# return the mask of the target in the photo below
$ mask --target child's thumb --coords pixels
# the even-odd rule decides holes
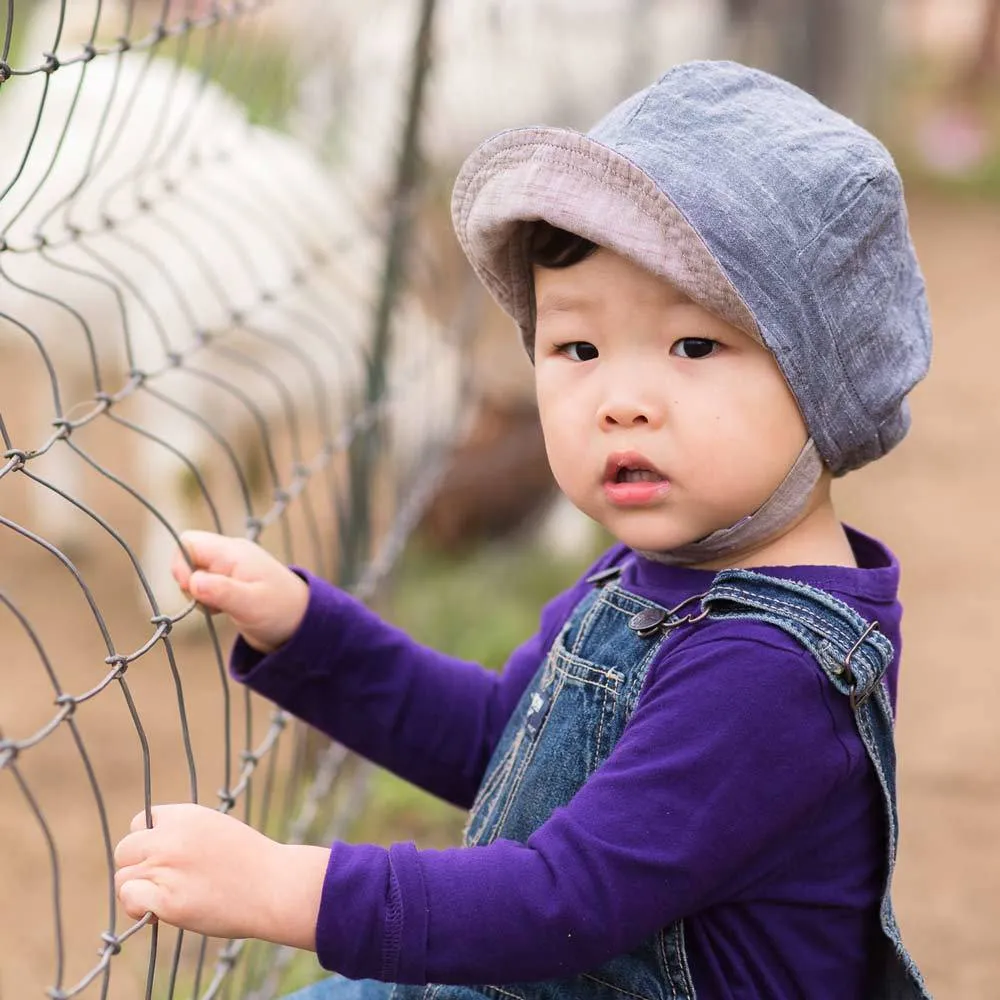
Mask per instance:
[[[162,894],[160,888],[152,881],[137,878],[129,880],[122,885],[118,893],[119,899],[128,916],[135,920],[140,920],[148,911],[156,914],[162,904]]]

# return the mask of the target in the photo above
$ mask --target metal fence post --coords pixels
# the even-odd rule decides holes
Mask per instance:
[[[350,450],[350,496],[346,513],[347,521],[341,525],[340,584],[348,586],[358,579],[371,545],[371,514],[373,471],[379,443],[379,415],[377,409],[386,387],[386,366],[391,349],[392,317],[397,299],[405,279],[406,261],[420,177],[419,129],[423,109],[426,79],[430,68],[433,22],[436,0],[421,0],[420,20],[414,44],[406,119],[398,160],[378,303],[374,313],[370,356],[367,360],[366,411],[374,416],[357,435]]]

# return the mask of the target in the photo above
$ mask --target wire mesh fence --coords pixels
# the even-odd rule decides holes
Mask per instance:
[[[125,918],[113,897],[111,850],[134,814],[156,802],[194,800],[235,814],[281,840],[322,842],[347,830],[361,802],[366,769],[336,746],[325,746],[226,677],[229,630],[183,599],[169,572],[179,530],[195,527],[243,535],[369,599],[389,570],[435,486],[451,442],[463,432],[470,412],[468,326],[475,315],[453,262],[436,248],[450,176],[479,137],[503,127],[534,122],[586,127],[619,99],[680,59],[715,55],[777,4],[692,0],[366,0],[0,0],[0,891],[0,997],[269,997],[287,987],[291,952],[243,942],[215,942]],[[476,384],[507,380],[489,347]]]
[[[416,196],[417,134],[434,5],[423,1],[405,21],[406,73],[394,76],[393,111],[379,122],[381,141],[361,159],[349,154],[362,137],[347,95],[325,143],[309,143],[273,126],[290,123],[310,67],[301,65],[303,33],[319,6],[194,0],[7,0],[0,40],[0,371],[0,862],[0,996],[273,996],[289,954],[242,942],[219,943],[126,918],[114,899],[112,849],[133,814],[161,800],[209,803],[290,842],[329,837],[344,832],[360,802],[364,769],[338,746],[320,747],[281,713],[229,684],[224,660],[231,636],[173,586],[169,566],[180,529],[196,527],[245,535],[369,599],[393,562],[433,486],[449,443],[462,427],[464,361],[455,334],[404,280]],[[338,37],[345,51],[370,24],[357,14]]]

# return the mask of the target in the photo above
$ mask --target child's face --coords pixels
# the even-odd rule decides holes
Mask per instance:
[[[673,286],[610,251],[602,250],[566,269],[534,268],[536,297],[535,376],[540,415],[550,463],[559,486],[577,506],[632,548],[663,551],[693,542],[752,513],[769,497],[790,469],[808,435],[794,399],[770,353],[745,334],[690,301]]]

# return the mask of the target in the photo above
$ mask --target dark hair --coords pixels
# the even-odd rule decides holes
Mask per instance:
[[[530,224],[530,231],[527,237],[527,259],[529,264],[555,269],[569,267],[587,258],[598,249],[598,245],[592,241],[578,235],[556,227],[544,221],[538,221]]]

